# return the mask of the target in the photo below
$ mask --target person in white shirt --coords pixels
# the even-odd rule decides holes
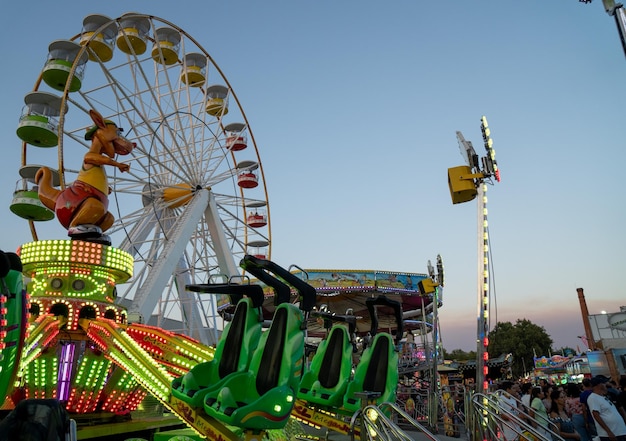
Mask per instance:
[[[500,387],[500,389],[504,391],[499,397],[499,404],[502,411],[500,415],[503,421],[501,425],[502,436],[504,441],[513,441],[520,435],[520,428],[516,418],[519,416],[518,403],[520,388],[519,384],[511,381],[503,381]]]
[[[607,396],[607,389],[606,384],[608,378],[601,376],[596,376],[591,379],[592,391],[587,400],[587,404],[596,423],[596,428],[601,441],[626,441],[626,414],[623,409],[619,409],[611,402]]]

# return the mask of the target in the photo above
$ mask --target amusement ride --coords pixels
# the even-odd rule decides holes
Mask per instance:
[[[386,417],[365,418],[365,407],[395,402],[399,374],[398,361],[405,323],[424,323],[443,284],[442,265],[438,259],[439,274],[396,273],[383,271],[285,269],[272,262],[269,203],[261,159],[249,122],[233,89],[209,53],[185,31],[165,19],[132,12],[115,19],[100,15],[85,16],[80,32],[66,40],[54,40],[32,91],[26,94],[16,133],[22,142],[22,161],[10,210],[29,222],[33,240],[14,253],[3,253],[1,263],[0,332],[4,362],[0,377],[5,410],[30,400],[57,400],[72,417],[97,413],[124,414],[137,409],[146,396],[151,395],[203,439],[256,439],[295,420],[352,435],[374,430]],[[50,230],[41,226],[55,218],[62,226],[57,239],[40,238]],[[421,329],[426,335],[433,329],[422,325]],[[361,428],[354,428],[359,414]]]
[[[89,110],[95,109],[120,129],[134,148],[120,159],[129,169],[109,168],[109,210],[115,218],[107,233],[116,245],[130,254],[135,262],[132,281],[117,288],[118,302],[148,323],[157,311],[161,321],[177,320],[181,330],[207,344],[215,343],[217,336],[206,331],[217,327],[205,318],[216,316],[216,302],[206,296],[196,296],[184,289],[186,285],[205,282],[216,272],[229,277],[239,273],[236,263],[246,253],[270,257],[270,222],[267,190],[259,152],[245,114],[234,91],[207,51],[183,30],[164,20],[138,14],[127,14],[115,20],[99,15],[85,16],[81,33],[67,40],[57,40],[50,43],[48,57],[32,92],[26,95],[24,109],[17,132],[23,143],[22,165],[17,189],[21,197],[12,204],[12,211],[30,221],[34,240],[39,238],[40,221],[52,218],[51,210],[31,208],[40,204],[31,192],[39,165],[29,161],[40,161],[50,167],[49,182],[63,188],[75,181],[81,167],[81,148],[88,149],[91,142],[85,137]]]

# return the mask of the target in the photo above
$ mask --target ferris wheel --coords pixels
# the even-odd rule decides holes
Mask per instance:
[[[75,181],[88,143],[85,132],[92,126],[88,110],[97,110],[109,122],[124,130],[123,136],[137,146],[127,155],[115,157],[117,161],[131,165],[128,173],[106,166],[110,186],[109,211],[116,219],[108,231],[112,245],[130,253],[135,259],[134,276],[129,282],[117,287],[117,302],[128,308],[129,318],[138,313],[146,322],[153,316],[158,317],[157,325],[184,332],[208,344],[215,342],[219,307],[228,300],[186,291],[185,286],[240,275],[238,263],[245,253],[270,258],[271,242],[268,196],[259,152],[242,106],[225,76],[209,54],[196,40],[171,22],[149,15],[129,13],[115,19],[100,15],[85,16],[81,32],[67,40],[57,40],[50,44],[48,57],[32,92],[27,94],[17,133],[23,141],[22,167],[11,210],[30,221],[34,240],[39,240],[40,222],[52,217],[33,195],[35,173],[42,164],[53,170],[53,184],[62,188]]]

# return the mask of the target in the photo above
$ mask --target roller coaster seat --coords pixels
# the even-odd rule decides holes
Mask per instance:
[[[219,390],[214,389],[205,396],[204,408],[207,415],[229,425],[251,430],[280,429],[285,426],[295,403],[297,387],[302,374],[304,350],[303,314],[295,305],[284,303],[276,308],[270,328],[262,336],[258,346],[253,355],[249,370],[228,375]]]
[[[223,381],[229,374],[247,371],[254,352],[260,339],[262,331],[262,323],[258,309],[253,306],[252,300],[246,297],[238,302],[232,321],[227,324],[217,345],[213,360],[195,365],[189,372],[173,381],[171,389],[174,397],[186,402],[194,408],[202,408],[205,395],[211,390],[219,389]]]
[[[352,366],[352,357],[353,347],[346,327],[342,325],[334,325],[326,339],[321,341],[313,358],[309,369],[305,372],[299,385],[298,398],[313,404],[330,407],[341,407],[351,374]]]
[[[379,333],[374,336],[372,343],[363,353],[355,371],[354,378],[348,385],[343,404],[343,409],[351,413],[355,412],[360,409],[361,403],[356,394],[362,392],[375,392],[381,394],[372,401],[376,404],[395,401],[395,392],[398,381],[398,356],[392,336],[387,333]]]

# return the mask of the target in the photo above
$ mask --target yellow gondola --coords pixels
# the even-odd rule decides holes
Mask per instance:
[[[228,88],[224,86],[220,85],[213,85],[208,87],[206,93],[207,101],[206,108],[206,112],[213,116],[225,116],[228,112]]]
[[[105,62],[109,61],[113,58],[114,41],[117,31],[117,25],[108,17],[103,15],[93,14],[84,18],[83,23],[83,28],[80,40],[80,45],[87,45],[89,49],[89,60]]]
[[[134,15],[133,13],[129,13],[123,15],[120,21],[120,26],[116,40],[117,47],[123,52],[130,55],[140,55],[146,52],[147,46],[147,35],[150,29],[150,23],[148,18]]]
[[[171,65],[178,62],[178,54],[180,42],[180,35],[178,31],[172,28],[166,27],[162,27],[155,30],[155,43],[152,50],[151,55],[155,62],[166,65]]]

